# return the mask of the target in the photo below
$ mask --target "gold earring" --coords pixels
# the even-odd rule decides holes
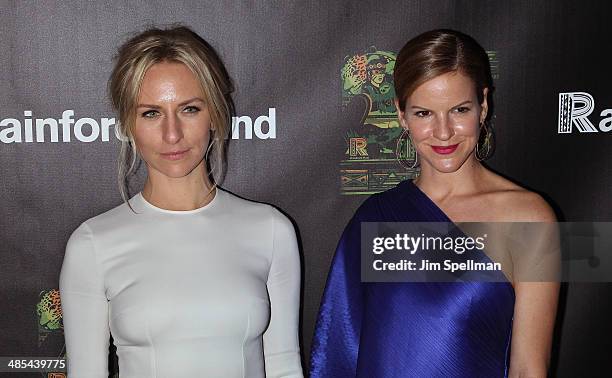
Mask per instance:
[[[409,131],[405,128],[397,141],[396,148],[396,158],[398,162],[402,166],[407,169],[413,169],[417,167],[418,161],[418,155],[411,139]]]
[[[477,160],[482,161],[488,159],[491,155],[493,143],[493,134],[491,128],[487,124],[486,120],[481,123],[481,131],[479,135],[479,139],[476,145],[475,154]],[[484,134],[481,132],[484,128]]]

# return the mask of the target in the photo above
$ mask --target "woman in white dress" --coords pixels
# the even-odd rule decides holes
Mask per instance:
[[[125,137],[121,147],[119,182],[125,203],[82,223],[69,238],[60,277],[60,284],[69,374],[71,378],[108,377],[108,350],[110,333],[116,346],[121,377],[302,377],[298,336],[300,281],[299,255],[294,228],[287,218],[271,206],[241,199],[217,187],[223,175],[224,145],[231,123],[231,83],[220,60],[210,45],[185,26],[165,30],[150,29],[132,38],[120,48],[109,84],[111,100],[120,120],[119,131]],[[147,177],[143,190],[131,198],[127,195],[126,182],[139,157],[147,166]]]

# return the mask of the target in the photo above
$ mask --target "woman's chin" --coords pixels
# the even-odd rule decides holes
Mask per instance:
[[[175,179],[179,179],[187,176],[194,171],[194,167],[185,165],[164,167],[160,167],[156,169],[157,173],[168,178]]]
[[[432,159],[423,159],[422,164],[426,164],[431,167],[432,171],[442,173],[452,173],[456,172],[461,169],[464,165],[468,164],[469,156],[464,156],[456,155],[448,158],[436,157]]]
[[[456,159],[446,159],[442,160],[438,159],[438,160],[426,163],[431,167],[432,172],[445,173],[451,173],[456,172],[460,168],[462,164]],[[423,169],[423,167],[420,168]]]

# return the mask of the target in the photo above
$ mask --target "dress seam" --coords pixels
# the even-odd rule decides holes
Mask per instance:
[[[105,277],[101,276],[99,270],[97,254],[96,247],[94,240],[94,234],[93,229],[86,223],[88,222],[84,222],[83,224],[88,230],[91,236],[90,240],[92,248],[93,254],[95,271],[95,275],[102,284],[107,301],[109,300],[108,296],[106,294],[106,290],[107,286],[105,281]]]
[[[152,374],[153,372],[152,378],[156,378],[157,376],[156,361],[156,353],[155,346],[152,339],[150,331],[150,324],[149,319],[147,319],[146,324],[146,330],[147,340],[149,341],[151,348],[151,352],[152,356],[151,361],[151,368]]]
[[[274,258],[276,253],[276,220],[274,212],[277,209],[272,208],[272,241],[272,250],[269,267],[268,268],[268,273],[267,277],[266,282],[269,282],[271,270],[272,270],[272,266],[274,262]]]
[[[247,323],[245,332],[242,344],[241,352],[242,354],[242,377],[245,378],[246,376],[246,368],[245,349],[246,343],[250,329],[250,316],[251,315],[247,314]]]

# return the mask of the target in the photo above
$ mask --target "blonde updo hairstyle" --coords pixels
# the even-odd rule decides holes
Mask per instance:
[[[213,48],[203,39],[186,26],[177,26],[166,29],[151,28],[133,37],[121,46],[115,59],[115,65],[110,77],[108,86],[110,98],[119,120],[116,126],[121,139],[121,146],[118,165],[118,183],[122,198],[127,203],[129,195],[128,190],[128,180],[137,168],[138,151],[133,139],[136,116],[136,109],[143,79],[148,69],[155,64],[162,62],[172,62],[181,63],[188,67],[199,82],[210,114],[212,126],[210,140],[205,157],[208,175],[213,185],[221,184],[225,171],[225,159],[226,141],[231,125],[231,118],[233,114],[233,104],[231,99],[232,83],[221,60]]]

